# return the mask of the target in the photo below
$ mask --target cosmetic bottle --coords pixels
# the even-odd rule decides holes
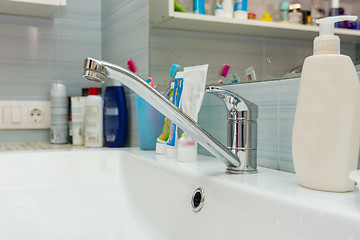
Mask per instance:
[[[282,12],[281,21],[279,22],[288,23],[289,23],[289,2],[284,0],[279,3],[279,11]]]
[[[73,145],[80,145],[78,146],[84,145],[84,121],[85,101],[86,97],[81,97],[75,96],[77,97],[71,97],[71,104],[72,110],[71,108],[72,118],[73,139]]]
[[[127,132],[127,110],[125,94],[123,85],[113,83],[112,86],[107,86],[105,91],[104,104],[104,132],[106,147],[125,147]]]
[[[247,20],[248,18],[248,7],[247,0],[235,0],[234,11],[234,18],[237,19]]]
[[[204,15],[205,13],[205,0],[193,0],[193,11],[194,13]]]
[[[231,18],[233,18],[234,7],[233,2],[232,0],[224,0],[222,1],[222,5],[224,12],[224,17]]]
[[[68,143],[68,100],[67,91],[65,85],[59,80],[58,80],[52,84],[51,91],[51,116],[50,139],[51,144],[63,144]]]
[[[302,24],[303,22],[303,14],[300,10],[301,8],[301,4],[297,2],[290,4],[289,7],[290,13],[288,14],[289,18],[289,22],[293,24]]]
[[[218,0],[216,4],[215,5],[214,15],[218,17],[224,17],[224,9],[220,3],[219,4],[219,0]]]
[[[360,110],[359,106],[360,98],[360,83],[353,63],[350,57],[340,54],[340,38],[334,35],[334,23],[347,20],[355,21],[357,16],[344,16],[329,17],[317,20],[320,25],[320,35],[314,39],[314,55],[306,58],[302,70],[293,129],[292,144],[293,161],[296,174],[300,184],[305,187],[324,191],[341,192],[352,191],[355,183],[348,178],[349,172],[357,169],[360,138]]]
[[[324,1],[322,0],[312,0],[311,5],[311,20],[312,25],[314,25],[316,24],[316,20],[324,17],[325,15]]]
[[[340,13],[339,0],[331,0],[331,6],[329,10],[329,16],[338,16]]]
[[[89,87],[89,96],[86,97],[85,102],[85,147],[103,147],[103,100],[98,94],[99,91],[97,87]]]

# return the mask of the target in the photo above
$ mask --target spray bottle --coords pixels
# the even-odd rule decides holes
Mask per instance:
[[[51,144],[64,144],[68,143],[68,99],[66,87],[61,80],[57,80],[52,84],[51,91],[51,118],[50,139]]]

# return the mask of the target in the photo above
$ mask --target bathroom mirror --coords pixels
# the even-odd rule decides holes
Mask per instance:
[[[167,84],[169,70],[172,63],[179,63],[182,67],[203,64],[209,64],[207,84],[218,84],[219,79],[228,84],[246,83],[258,81],[267,81],[300,77],[302,66],[305,58],[313,54],[313,38],[319,34],[313,31],[313,36],[303,39],[295,39],[291,36],[271,37],[265,35],[255,36],[247,34],[239,34],[223,33],[219,31],[183,30],[167,28],[151,28],[150,33],[150,75],[158,80],[159,86]],[[248,11],[256,14],[258,19],[263,12],[268,12],[274,21],[279,21],[281,16],[279,9],[280,0],[254,0],[248,2]],[[341,35],[340,39],[347,34],[355,36],[351,40],[341,41],[341,53],[350,56],[355,65],[360,63],[360,30],[350,30],[345,35]],[[354,0],[340,0],[340,7],[344,8],[346,14],[360,15],[360,1]],[[188,12],[192,13],[192,0],[178,0],[177,2]],[[224,63],[231,66],[227,78],[222,78],[218,75]],[[212,15],[216,0],[207,0],[206,5],[206,14]],[[302,9],[311,9],[312,0],[301,0]],[[324,0],[324,7],[327,13],[330,6],[330,0]],[[294,28],[299,27],[294,24]]]

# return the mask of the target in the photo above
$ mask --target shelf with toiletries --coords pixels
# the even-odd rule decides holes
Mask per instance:
[[[203,15],[191,13],[178,12],[174,11],[174,4],[172,0],[156,0],[150,2],[150,11],[151,27],[156,28],[161,28],[182,30],[232,34],[277,38],[291,39],[312,40],[318,35],[319,30],[318,26],[296,24],[292,24],[277,22],[273,22],[254,20],[244,20],[231,18],[219,17],[212,15]],[[360,31],[356,30],[338,28],[334,31],[341,39],[343,43],[356,43],[360,38]]]
[[[66,5],[66,0],[15,0],[17,1],[11,0],[0,0],[0,14],[5,14],[36,17],[47,18],[55,18],[62,8],[63,9]]]

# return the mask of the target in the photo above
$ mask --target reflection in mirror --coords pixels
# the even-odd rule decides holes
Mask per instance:
[[[168,85],[169,79],[169,74],[170,68],[173,63],[177,63],[183,67],[196,65],[209,64],[207,84],[217,84],[220,79],[227,84],[233,84],[284,79],[300,77],[301,67],[306,57],[313,54],[313,40],[303,40],[281,39],[247,36],[216,33],[184,31],[185,30],[159,29],[151,29],[150,46],[151,51],[150,58],[150,75],[159,87]],[[341,43],[341,53],[349,56],[356,64],[356,44],[346,43]],[[231,66],[228,74],[226,78],[220,78],[219,73],[224,63]],[[248,79],[250,74],[251,80]],[[145,78],[149,76],[141,76]]]

